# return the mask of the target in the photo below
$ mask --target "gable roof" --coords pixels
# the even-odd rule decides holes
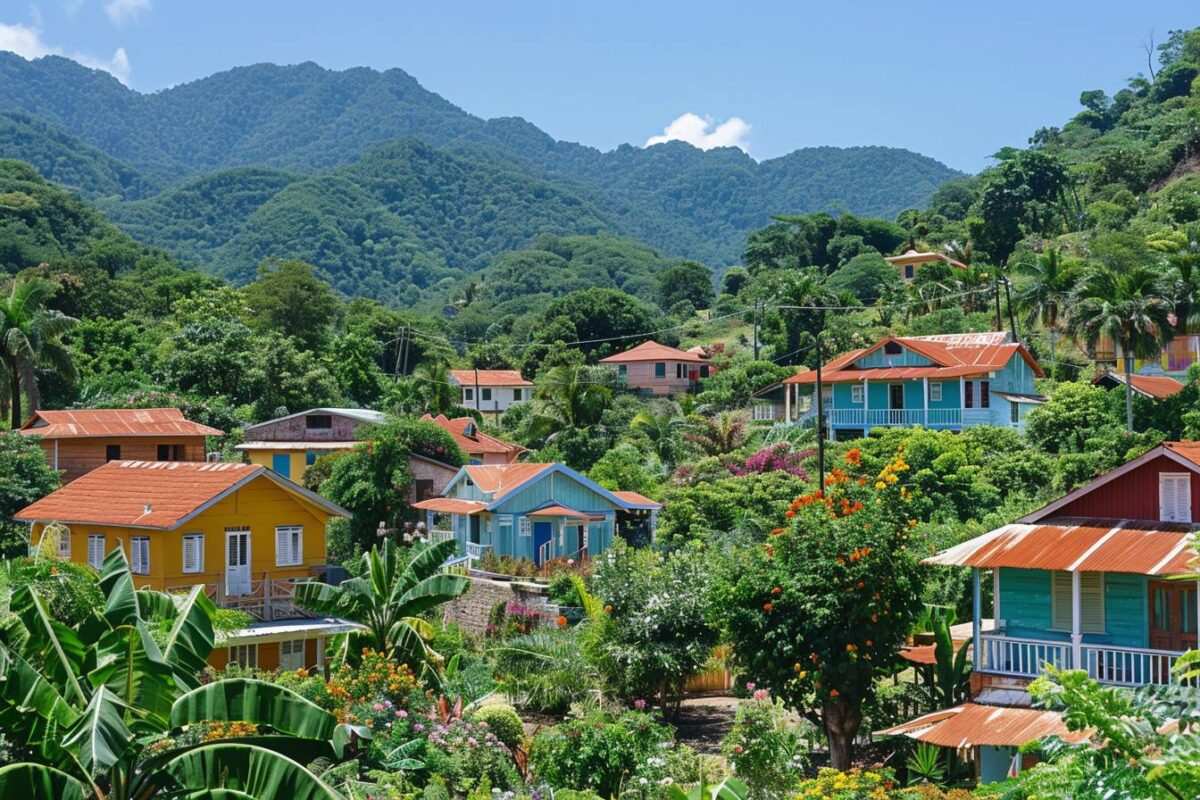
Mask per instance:
[[[1016,354],[1028,364],[1036,376],[1041,377],[1043,373],[1038,363],[1022,344],[1006,342],[1007,336],[1001,331],[985,334],[949,335],[930,337],[899,337],[889,335],[867,348],[850,351],[831,360],[822,366],[822,381],[833,383],[858,381],[864,379],[888,379],[893,380],[926,378],[945,379],[978,375],[1002,370]],[[881,349],[891,343],[895,343],[920,355],[932,362],[932,366],[898,366],[857,368],[853,365],[860,359]],[[788,377],[784,382],[795,384],[811,384],[816,382],[816,370]]]
[[[29,522],[56,522],[170,530],[177,528],[220,500],[256,479],[270,480],[308,504],[317,506],[331,515],[349,517],[350,513],[333,503],[259,465],[219,462],[172,462],[112,461],[90,472],[21,510],[13,518]]]
[[[519,371],[515,370],[450,370],[451,380],[463,386],[472,387],[477,384],[481,387],[525,387],[535,385],[530,381],[524,379]]]
[[[100,437],[196,436],[222,436],[225,432],[188,420],[178,408],[152,408],[148,409],[106,409],[36,410],[19,430],[22,435],[56,439]]]
[[[1180,392],[1185,388],[1184,384],[1172,378],[1165,376],[1155,376],[1132,374],[1130,380],[1133,390],[1141,395],[1155,399],[1163,399],[1174,395]],[[1126,376],[1122,373],[1109,371],[1099,375],[1091,382],[1096,386],[1110,381],[1114,384],[1124,386]]]
[[[472,417],[448,418],[440,413],[436,417],[426,414],[419,419],[435,424],[448,432],[464,453],[497,453],[507,455],[526,451],[525,447],[498,439],[480,431]],[[471,426],[471,433],[468,433],[468,426]]]
[[[295,418],[316,414],[346,417],[362,423],[371,423],[378,424],[386,421],[386,414],[375,410],[355,408],[327,408],[323,407],[309,409],[269,420],[246,427],[244,430],[247,434],[260,428]]]
[[[650,340],[630,349],[620,353],[600,359],[600,363],[625,363],[645,361],[658,361],[667,360],[700,363],[707,360],[703,357],[695,353],[681,350]]]
[[[447,484],[446,491],[465,477],[469,478],[482,492],[492,495],[491,500],[487,502],[486,510],[493,510],[507,498],[529,485],[553,473],[561,474],[575,481],[604,498],[622,510],[656,510],[662,505],[633,492],[612,492],[561,463],[513,463],[505,465],[465,465]]]
[[[1073,743],[1087,741],[1092,730],[1070,731],[1058,713],[1043,709],[984,705],[969,702],[958,706],[924,715],[897,726],[881,731],[876,735],[906,735],[919,741],[943,747],[963,749],[979,746],[998,746],[1018,747],[1049,736],[1056,736]]]
[[[897,266],[927,263],[935,261],[940,261],[960,269],[967,269],[967,265],[941,253],[933,252],[921,252],[911,249],[900,255],[885,257],[886,261]]]

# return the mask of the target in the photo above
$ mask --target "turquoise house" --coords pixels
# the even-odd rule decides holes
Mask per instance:
[[[605,551],[618,535],[635,545],[653,541],[657,512],[661,505],[635,492],[609,491],[561,463],[516,463],[505,465],[470,465],[462,467],[443,489],[441,496],[414,503],[413,507],[426,512],[426,524],[435,540],[457,539],[461,553],[470,561],[481,558],[488,550],[499,556],[529,559],[539,566],[554,559],[585,559]]]
[[[1050,665],[1060,669],[1079,669],[1100,683],[1128,688],[1171,683],[1174,664],[1183,653],[1197,646],[1197,621],[1200,617],[1200,574],[1194,564],[1193,534],[1200,517],[1200,442],[1167,442],[1024,518],[932,556],[925,563],[973,570],[973,662],[971,702],[918,719],[889,731],[960,750],[974,748],[981,781],[1002,780],[1021,760],[1017,749],[1050,734],[1062,735],[1066,728],[1047,711],[1031,708],[1027,685]],[[991,618],[985,620],[982,585],[990,581],[992,591]]]
[[[836,439],[860,438],[874,427],[922,427],[956,431],[979,425],[1022,428],[1028,411],[1045,400],[1036,393],[1034,381],[1043,371],[1023,345],[1010,341],[1007,331],[918,337],[888,337],[867,348],[851,351],[822,365],[822,402],[827,431]],[[787,414],[802,407],[799,397],[801,386],[813,391],[817,378],[815,369],[784,380]],[[815,415],[815,402],[807,407]]]

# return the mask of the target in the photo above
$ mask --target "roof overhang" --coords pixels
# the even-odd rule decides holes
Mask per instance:
[[[344,441],[324,441],[320,442],[300,441],[259,441],[249,441],[235,446],[234,450],[243,451],[278,450],[315,451],[321,450],[328,451],[335,451],[348,450],[367,442],[358,440]]]
[[[981,746],[1019,747],[1049,736],[1056,736],[1075,743],[1088,740],[1091,730],[1070,732],[1058,713],[1041,709],[1004,707],[965,703],[958,706],[918,717],[905,723],[877,732],[881,736],[904,735],[919,741],[943,747],[963,749]]]
[[[444,497],[437,497],[411,503],[411,507],[420,510],[465,515],[473,515],[487,510],[487,504],[483,502]]]
[[[321,619],[294,619],[257,623],[245,628],[227,632],[219,637],[219,646],[225,647],[248,644],[261,644],[300,639],[308,639],[367,630],[365,626],[355,622],[338,618],[325,618]]]

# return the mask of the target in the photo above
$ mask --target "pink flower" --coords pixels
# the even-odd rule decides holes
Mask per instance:
[[[757,685],[753,682],[747,682],[745,687],[748,692],[753,692]]]
[[[384,708],[383,704],[379,703],[375,703],[373,706],[373,709],[378,712],[378,711],[382,711]]]
[[[398,718],[403,718],[407,717],[407,713],[404,709],[399,709],[395,711],[395,716]]]
[[[634,701],[634,707],[639,710],[644,709],[647,705],[645,700],[639,698]]]
[[[765,690],[758,690],[753,693],[753,699],[758,700],[766,700],[769,696],[769,692]]]

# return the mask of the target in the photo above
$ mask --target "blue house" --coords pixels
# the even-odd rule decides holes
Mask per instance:
[[[1175,662],[1186,651],[1197,646],[1197,621],[1200,617],[1200,577],[1192,544],[1196,523],[1200,521],[1200,442],[1167,442],[1022,519],[965,542],[927,559],[925,563],[972,569],[974,609],[971,702],[924,717],[890,730],[933,744],[974,750],[982,781],[1002,780],[1012,766],[1021,766],[1017,748],[1050,734],[1063,734],[1064,727],[1041,710],[1031,708],[1027,685],[1050,665],[1060,669],[1079,669],[1098,682],[1127,688],[1170,683]],[[991,630],[984,628],[983,584],[992,584]]]
[[[909,427],[918,425],[933,429],[958,430],[980,425],[1022,428],[1028,411],[1045,400],[1035,391],[1034,381],[1043,371],[1023,345],[1011,342],[1006,331],[917,337],[887,337],[871,346],[841,355],[822,366],[823,408],[830,436],[839,439],[860,438],[874,427]],[[784,380],[788,412],[799,407],[800,387],[815,387],[817,375],[814,369]],[[815,402],[809,406],[815,414]]]
[[[538,565],[554,559],[584,559],[604,552],[618,535],[634,544],[649,543],[653,538],[657,512],[662,505],[634,492],[610,491],[560,463],[516,463],[505,465],[470,465],[462,467],[442,491],[442,496],[414,503],[412,507],[426,512],[427,525],[435,540],[454,538],[460,543],[460,551],[473,561],[490,550],[499,556],[530,559]]]

